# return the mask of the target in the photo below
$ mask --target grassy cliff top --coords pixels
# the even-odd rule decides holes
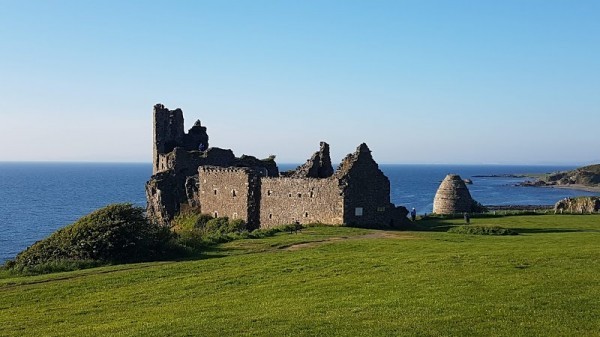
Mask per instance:
[[[560,185],[577,185],[591,187],[596,187],[600,186],[600,164],[581,167],[570,171],[556,173],[545,176],[540,178],[542,182]]]
[[[183,335],[228,336],[236,335],[285,336],[487,335],[492,334],[510,336],[598,335],[600,311],[600,251],[597,244],[600,238],[600,215],[547,215],[471,219],[472,225],[499,226],[520,232],[518,236],[477,236],[446,233],[447,228],[463,223],[461,219],[451,220],[436,219],[417,222],[428,231],[381,231],[349,228],[317,227],[305,229],[297,234],[282,233],[270,238],[236,241],[220,245],[198,260],[132,264],[29,277],[0,276],[0,335],[25,335],[98,336],[115,335],[176,336]]]
[[[600,164],[593,164],[595,165],[590,165],[578,168],[574,171],[584,171],[600,175]]]

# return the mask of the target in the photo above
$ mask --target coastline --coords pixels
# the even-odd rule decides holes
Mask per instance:
[[[577,184],[571,184],[567,185],[554,185],[532,186],[526,186],[529,187],[537,187],[548,188],[567,189],[576,190],[590,192],[600,193],[600,186],[596,187]]]

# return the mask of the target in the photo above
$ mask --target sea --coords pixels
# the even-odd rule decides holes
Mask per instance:
[[[0,264],[14,257],[19,252],[58,229],[67,225],[96,209],[112,203],[128,202],[145,207],[144,185],[151,175],[152,167],[150,163],[137,164],[107,163],[0,163]],[[506,175],[548,173],[573,169],[575,166],[522,166],[476,165],[380,165],[381,170],[390,178],[392,203],[415,209],[420,214],[432,212],[434,194],[441,182],[448,173],[460,174],[463,179],[471,179],[474,183],[468,186],[473,198],[485,205],[551,205],[562,198],[586,195],[597,195],[597,193],[565,189],[540,188],[515,186],[525,178],[489,177],[495,175]],[[297,164],[279,164],[281,171],[295,168]]]

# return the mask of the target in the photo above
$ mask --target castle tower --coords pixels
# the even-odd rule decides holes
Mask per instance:
[[[153,174],[156,174],[159,170],[159,155],[171,152],[174,148],[183,144],[184,130],[184,126],[183,113],[181,109],[170,110],[166,108],[161,104],[155,104],[153,111]]]
[[[435,196],[433,206],[433,213],[438,214],[454,214],[468,212],[475,212],[478,204],[473,200],[465,183],[458,174],[448,174],[440,185]]]
[[[184,121],[182,109],[169,110],[161,104],[155,104],[153,111],[153,174],[158,173],[161,169],[160,160],[162,155],[167,154],[173,151],[175,147],[182,147],[187,151],[199,150],[202,143],[202,150],[209,148],[207,130],[202,126],[199,119],[186,135],[184,131]]]

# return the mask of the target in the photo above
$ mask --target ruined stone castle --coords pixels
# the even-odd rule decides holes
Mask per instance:
[[[182,211],[191,210],[216,216],[224,216],[245,221],[250,229],[270,227],[294,222],[307,223],[344,224],[369,227],[380,226],[400,226],[406,222],[407,209],[390,203],[390,181],[379,168],[366,144],[359,145],[355,152],[346,156],[335,171],[332,166],[328,143],[321,142],[319,150],[303,165],[294,170],[280,173],[274,158],[260,159],[244,155],[236,157],[231,150],[209,147],[209,138],[205,128],[198,120],[186,134],[184,130],[183,112],[179,109],[170,110],[159,104],[154,106],[153,175],[146,185],[147,209],[150,218],[164,225],[169,225],[171,220]]]

